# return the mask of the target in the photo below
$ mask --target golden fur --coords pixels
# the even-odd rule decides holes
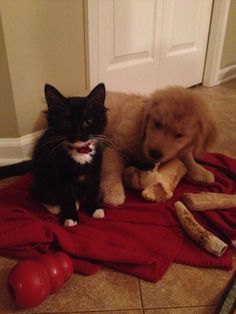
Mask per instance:
[[[217,134],[214,120],[206,104],[197,93],[191,90],[180,87],[170,87],[163,90],[158,90],[148,97],[137,95],[132,95],[121,93],[108,93],[106,100],[106,106],[108,109],[108,125],[104,134],[112,139],[114,146],[106,149],[104,153],[101,190],[104,202],[113,205],[118,205],[123,203],[125,199],[124,190],[121,177],[123,169],[129,164],[145,163],[152,164],[156,162],[167,162],[175,158],[180,158],[185,164],[188,170],[188,174],[193,180],[204,182],[212,182],[214,178],[213,174],[194,162],[192,155],[195,157],[200,155],[209,148],[210,144],[214,143]]]

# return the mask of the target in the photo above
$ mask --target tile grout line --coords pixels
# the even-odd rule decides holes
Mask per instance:
[[[163,307],[155,307],[145,308],[145,310],[162,309],[160,310],[166,309],[164,310],[175,309],[191,309],[204,308],[208,308],[215,307],[218,305],[216,304],[212,305],[199,305],[195,306],[197,305],[190,306],[192,305],[186,306],[179,306]]]
[[[142,309],[130,308],[126,309],[120,308],[122,309],[106,309],[99,311],[101,310],[82,310],[66,312],[65,311],[59,312],[13,312],[8,314],[39,314],[37,313],[44,314],[69,314],[67,313],[73,314],[77,314],[90,313],[88,314],[97,313],[110,313],[111,311],[115,313],[115,312],[119,312],[132,311],[143,311]],[[2,314],[1,311],[0,314]]]
[[[143,314],[144,314],[143,298],[142,295],[141,288],[140,279],[138,278],[139,291],[141,303],[141,307],[143,307],[141,309],[143,310]]]

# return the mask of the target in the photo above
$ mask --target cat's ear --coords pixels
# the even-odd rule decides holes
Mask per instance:
[[[105,85],[102,83],[100,83],[94,88],[86,98],[86,102],[90,105],[104,105],[105,97],[106,96]]]
[[[54,87],[48,84],[45,84],[44,90],[45,94],[46,101],[49,109],[53,107],[61,108],[65,107],[65,97]]]

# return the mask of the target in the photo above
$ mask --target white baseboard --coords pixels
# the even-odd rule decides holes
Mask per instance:
[[[219,84],[222,83],[226,82],[232,79],[236,78],[236,64],[229,66],[219,70],[217,83]]]
[[[34,146],[35,142],[43,132],[43,130],[42,130],[17,138],[4,138],[0,139],[0,166],[12,164],[26,160],[30,159],[31,157],[31,153]]]

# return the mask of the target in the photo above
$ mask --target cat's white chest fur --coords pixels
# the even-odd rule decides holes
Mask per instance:
[[[89,154],[81,154],[76,151],[77,150],[73,150],[69,153],[73,159],[78,163],[79,163],[83,165],[87,163],[91,163],[91,162],[93,158],[94,157]]]

